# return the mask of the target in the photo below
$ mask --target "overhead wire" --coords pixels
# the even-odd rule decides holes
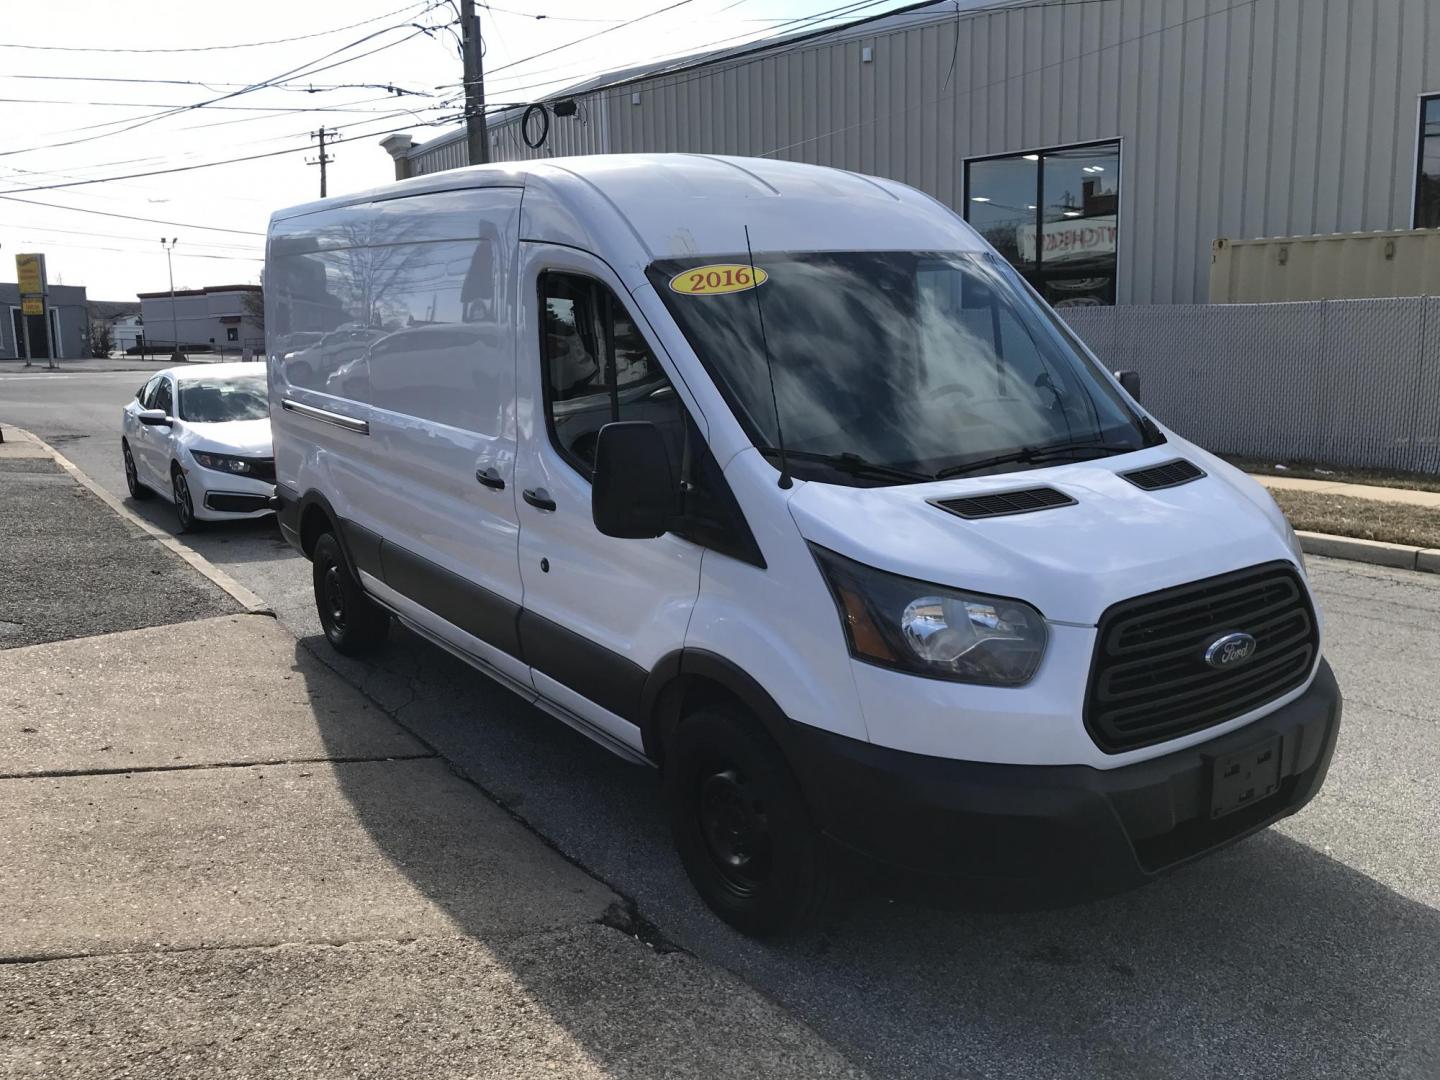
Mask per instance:
[[[0,193],[0,197],[8,197],[13,194],[76,188],[97,184],[110,183],[161,175],[168,175],[264,159],[308,151],[309,147],[298,146],[284,149],[234,157],[217,161],[196,163],[109,177],[103,177],[69,181],[61,183],[9,188]],[[413,124],[403,127],[339,138],[327,141],[327,146],[403,132],[418,126]],[[448,117],[426,122],[420,126],[432,126],[453,122],[453,118]]]
[[[378,37],[411,24],[397,24],[383,28],[273,77],[246,86],[206,101],[180,106],[141,118],[126,126],[85,138],[69,140],[12,150],[0,150],[0,157],[46,149],[66,147],[130,132],[159,119],[214,105],[220,102],[265,88],[270,84],[283,80],[296,80],[352,62],[399,45],[423,33],[429,33],[429,28],[421,28],[397,41],[387,43],[362,53],[342,58],[331,64],[318,67],[313,66]],[[427,0],[426,14],[439,6],[438,0]],[[95,126],[113,126],[123,120]]]
[[[0,200],[4,200],[53,210],[94,215],[169,226],[173,227],[251,236],[266,236],[264,232],[154,218],[84,207],[67,206],[32,199],[20,198],[12,194],[0,193]]]
[[[24,223],[0,222],[0,229],[9,229],[21,232],[49,232],[86,237],[96,237],[145,243],[153,243],[153,238],[147,237],[70,229]],[[220,241],[187,241],[188,245],[227,251],[239,251],[252,252],[263,251],[263,244],[246,245],[227,243]]]
[[[843,18],[896,0],[849,0],[837,6],[790,19],[769,28],[750,30],[718,39],[701,46],[654,59],[662,60],[692,61],[697,65],[705,62],[707,56],[723,46],[762,34],[773,34],[778,31],[810,29],[827,20]],[[536,75],[569,70],[569,74],[517,86],[506,86],[502,92],[513,95],[529,90],[545,87],[557,82],[583,82],[606,73],[583,73],[563,64],[546,68],[529,70],[497,81],[492,78],[493,72],[486,74],[487,88],[496,82],[507,83],[517,79],[533,79]],[[771,42],[767,37],[751,42],[758,49],[784,46],[784,41]],[[650,71],[634,77],[634,81],[663,77],[663,68],[660,72]],[[464,82],[439,85],[436,89],[463,88]],[[643,62],[638,60],[632,64],[621,63],[609,67],[610,72]],[[535,54],[506,66],[515,66],[543,54]],[[843,29],[852,24],[847,23],[840,26],[824,28],[824,32]],[[599,87],[586,87],[585,94],[610,85],[604,84]],[[908,5],[915,7],[927,6],[934,0],[924,0],[924,3]],[[693,65],[683,64],[674,69],[678,73]],[[876,17],[885,17],[896,12],[890,11]]]
[[[264,41],[202,46],[133,48],[109,46],[72,46],[28,44],[11,42],[0,42],[0,48],[43,51],[134,54],[164,54],[221,51],[278,45],[307,40],[342,32],[385,19],[425,5],[425,0],[418,0],[401,7],[351,24],[311,33]]]

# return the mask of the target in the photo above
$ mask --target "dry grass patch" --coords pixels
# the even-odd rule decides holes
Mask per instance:
[[[1387,503],[1345,496],[1288,489],[1270,489],[1271,493],[1296,530],[1315,532],[1440,549],[1440,509],[1399,503]]]

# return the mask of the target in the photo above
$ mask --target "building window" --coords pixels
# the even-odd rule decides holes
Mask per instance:
[[[1416,185],[1413,228],[1440,228],[1440,94],[1421,99],[1418,141],[1418,172]]]
[[[1116,292],[1120,143],[1108,142],[968,160],[965,170],[965,218],[1056,308],[1115,304]]]
[[[227,342],[238,342],[238,327],[231,326],[226,328],[226,338]]]

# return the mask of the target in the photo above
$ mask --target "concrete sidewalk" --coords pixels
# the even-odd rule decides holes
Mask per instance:
[[[1381,502],[1395,503],[1440,509],[1440,492],[1293,477],[1285,477],[1266,474],[1250,474],[1267,488],[1296,490],[1358,498]]]
[[[857,1072],[812,1030],[726,972],[656,940],[628,901],[545,844],[265,615],[224,613],[183,622],[0,649],[0,1019],[0,1077],[250,1077],[343,1075],[406,1078],[857,1076]],[[28,536],[101,536],[116,523],[108,507],[42,470],[1,472],[7,517],[20,491]],[[35,551],[35,578],[79,605],[85,592],[56,576],[72,576],[102,595],[116,590],[102,564],[48,560]],[[153,549],[174,562],[173,577],[122,581],[131,600],[209,585],[163,547]],[[0,600],[27,622],[34,582],[0,571]],[[114,558],[149,541],[132,536],[114,542]],[[68,624],[44,623],[65,638]]]

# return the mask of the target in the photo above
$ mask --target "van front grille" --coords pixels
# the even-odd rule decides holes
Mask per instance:
[[[1117,753],[1171,739],[1234,719],[1299,687],[1311,671],[1318,649],[1318,629],[1306,589],[1291,564],[1279,561],[1130,599],[1110,607],[1101,618],[1085,707],[1085,725],[1098,746],[1107,753]],[[1252,635],[1257,645],[1247,661],[1219,670],[1205,661],[1208,647],[1221,637],[1235,632]]]

